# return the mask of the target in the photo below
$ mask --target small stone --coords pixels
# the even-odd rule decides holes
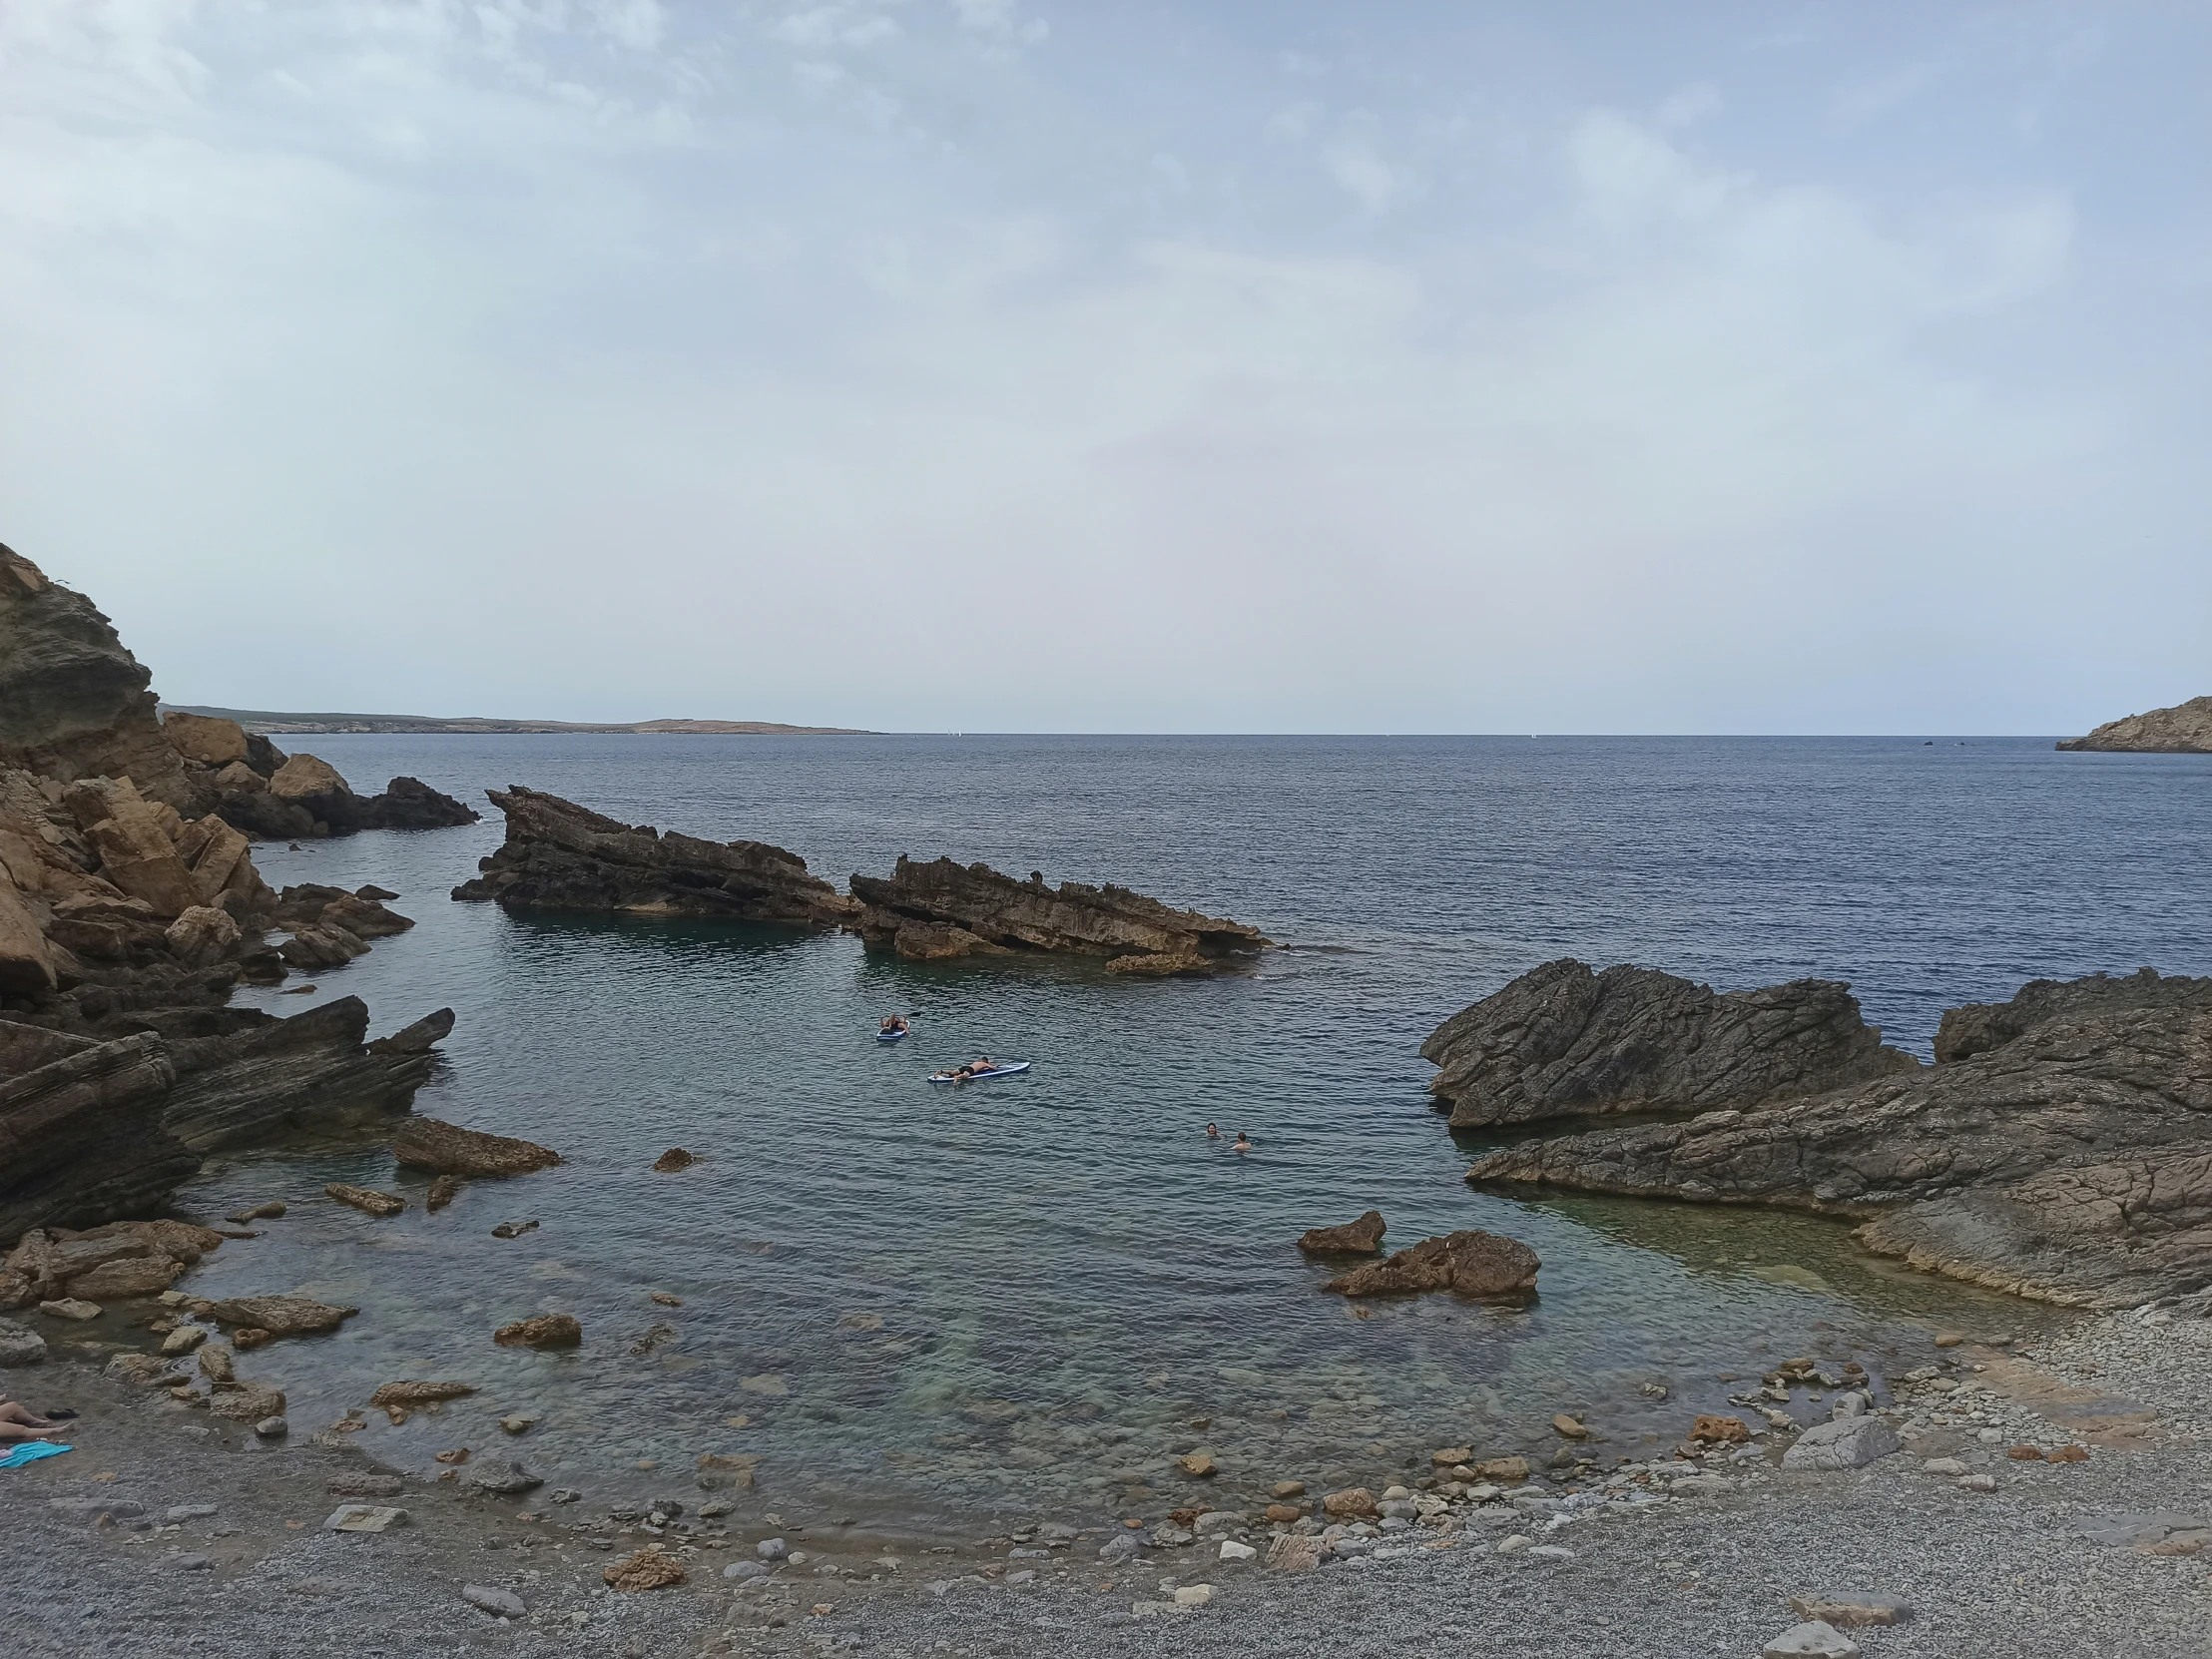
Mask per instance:
[[[641,1550],[605,1568],[602,1575],[607,1586],[619,1591],[642,1591],[682,1584],[686,1576],[685,1567],[674,1557],[649,1548]]]
[[[463,1600],[487,1614],[512,1619],[523,1618],[528,1611],[521,1599],[510,1591],[496,1587],[471,1584],[463,1587],[461,1594]]]
[[[1473,1465],[1474,1472],[1482,1479],[1506,1482],[1524,1481],[1529,1477],[1530,1469],[1528,1461],[1525,1457],[1514,1455],[1483,1459]]]
[[[29,1366],[42,1363],[49,1353],[44,1338],[34,1331],[12,1320],[0,1319],[0,1368]]]
[[[1219,1553],[1219,1559],[1226,1561],[1242,1561],[1254,1559],[1258,1553],[1256,1548],[1233,1539],[1223,1539]]]
[[[527,1471],[519,1462],[505,1461],[486,1464],[471,1476],[470,1484],[480,1490],[500,1495],[517,1495],[534,1489],[543,1484],[543,1479]]]
[[[425,1208],[431,1212],[441,1211],[449,1205],[460,1189],[462,1183],[452,1175],[440,1175],[433,1180],[428,1189],[425,1200]]]
[[[50,1508],[65,1515],[82,1520],[92,1520],[104,1515],[120,1519],[129,1519],[144,1515],[143,1505],[135,1501],[85,1497],[56,1497],[48,1500]]]
[[[574,1488],[555,1488],[549,1496],[549,1501],[557,1505],[567,1505],[581,1501],[582,1493]]]
[[[649,1294],[649,1300],[658,1305],[673,1308],[679,1308],[683,1306],[682,1299],[670,1293],[657,1291]]]
[[[211,1517],[219,1512],[219,1505],[212,1503],[191,1503],[172,1506],[166,1510],[164,1518],[166,1524],[183,1524],[195,1520]]]
[[[762,1561],[739,1561],[727,1565],[723,1570],[723,1575],[726,1580],[764,1579],[770,1576],[772,1570]]]
[[[472,1395],[477,1391],[476,1385],[456,1381],[404,1381],[384,1383],[376,1388],[370,1398],[370,1405],[380,1407],[399,1405],[409,1406],[441,1402]]]
[[[1935,1337],[1934,1346],[1938,1349],[1953,1349],[1961,1346],[1963,1341],[1962,1337],[1954,1333],[1942,1333]]]
[[[288,1434],[288,1421],[283,1415],[272,1415],[259,1420],[253,1424],[254,1432],[260,1437],[268,1439],[281,1438]]]
[[[1430,1453],[1431,1466],[1441,1468],[1449,1468],[1453,1466],[1470,1463],[1473,1454],[1470,1447],[1457,1447],[1434,1450]]]
[[[1494,1553],[1501,1555],[1518,1553],[1527,1549],[1532,1545],[1533,1540],[1529,1535],[1516,1533],[1508,1536],[1500,1541],[1495,1547]]]
[[[74,1298],[63,1298],[42,1302],[38,1305],[40,1312],[51,1317],[80,1322],[98,1319],[104,1310],[97,1304]]]
[[[696,1162],[695,1156],[683,1148],[671,1148],[663,1153],[655,1162],[653,1167],[656,1172],[671,1173],[681,1171]]]
[[[1863,1649],[1825,1621],[1813,1620],[1794,1626],[1769,1642],[1762,1651],[1762,1659],[1859,1659]]]
[[[1279,1481],[1271,1488],[1271,1495],[1278,1499],[1288,1499],[1305,1495],[1306,1488],[1303,1482],[1293,1480]]]
[[[207,1340],[209,1334],[203,1327],[187,1326],[170,1333],[161,1346],[161,1353],[165,1356],[180,1356],[191,1353]]]
[[[1787,1606],[1802,1620],[1825,1623],[1840,1629],[1880,1625],[1896,1625],[1910,1618],[1914,1610],[1909,1603],[1895,1596],[1861,1591],[1831,1591],[1790,1597]]]
[[[1959,1489],[1978,1492],[1993,1492],[1998,1485],[1993,1475],[1985,1473],[1974,1473],[1961,1476],[1956,1483]]]
[[[212,1570],[215,1562],[204,1553],[183,1552],[169,1556],[167,1563],[173,1570],[188,1571],[199,1571]]]
[[[790,1553],[787,1541],[781,1537],[773,1537],[761,1540],[756,1545],[756,1553],[763,1561],[777,1561],[787,1559]]]
[[[286,1213],[287,1206],[281,1201],[269,1201],[232,1214],[225,1219],[237,1225],[244,1226],[258,1220],[282,1218]]]
[[[1568,1439],[1579,1440],[1588,1438],[1590,1430],[1576,1417],[1560,1412],[1553,1417],[1552,1426],[1557,1433]],[[1458,1462],[1464,1459],[1453,1459]]]
[[[1266,1507],[1264,1518],[1271,1523],[1292,1523],[1304,1518],[1307,1512],[1303,1506],[1281,1503],[1271,1503]]]
[[[388,1218],[402,1212],[406,1206],[405,1200],[395,1195],[342,1183],[330,1183],[324,1187],[325,1196],[379,1218]]]
[[[238,1351],[250,1351],[264,1347],[275,1340],[275,1333],[267,1329],[249,1326],[234,1330],[231,1336],[230,1347]],[[202,1352],[204,1363],[207,1350]]]
[[[1137,1534],[1125,1530],[1111,1537],[1099,1550],[1098,1557],[1101,1562],[1112,1565],[1135,1560],[1139,1555],[1141,1547]]]
[[[326,1520],[323,1529],[355,1533],[380,1533],[407,1520],[407,1511],[400,1508],[351,1503],[339,1506]]]
[[[519,1435],[525,1433],[536,1424],[536,1418],[527,1414],[515,1413],[502,1417],[498,1422],[502,1430],[511,1435]]]
[[[1326,1495],[1322,1505],[1329,1515],[1357,1518],[1376,1517],[1379,1512],[1377,1500],[1372,1492],[1366,1487],[1353,1487]]]
[[[433,1454],[433,1460],[441,1464],[456,1466],[466,1462],[472,1453],[467,1446],[439,1451]]]
[[[1176,1607],[1184,1609],[1193,1609],[1209,1605],[1213,1595],[1213,1586],[1209,1584],[1179,1586],[1172,1593],[1173,1602]]]
[[[1218,1472],[1212,1455],[1202,1452],[1192,1452],[1178,1458],[1178,1466],[1185,1475],[1195,1477],[1207,1477]]]
[[[1957,1477],[1967,1473],[1967,1467],[1964,1462],[1956,1458],[1944,1456],[1928,1459],[1922,1465],[1925,1472],[1941,1476]]]
[[[1750,1434],[1748,1426],[1739,1416],[1703,1414],[1695,1416],[1689,1437],[1696,1442],[1717,1444],[1749,1442]]]
[[[497,1225],[490,1231],[493,1237],[504,1240],[511,1240],[537,1228],[540,1224],[536,1219],[523,1222],[508,1222]]]
[[[2048,1453],[2048,1460],[2055,1463],[2068,1463],[2086,1461],[2089,1454],[2086,1448],[2077,1444],[2063,1445]]]
[[[2030,1444],[2022,1444],[2011,1447],[2007,1452],[2008,1459],[2016,1461],[2043,1461],[2045,1454],[2040,1448]]]

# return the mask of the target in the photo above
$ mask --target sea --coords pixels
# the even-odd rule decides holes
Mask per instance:
[[[1937,1332],[2020,1337],[2079,1316],[1981,1292],[1862,1253],[1843,1223],[1776,1212],[1470,1190],[1462,1174],[1489,1142],[1451,1132],[1431,1109],[1419,1044],[1440,1020],[1547,959],[1645,963],[1732,990],[1813,975],[1847,980],[1888,1039],[1926,1057],[1943,1008],[2090,971],[2212,972],[2212,758],[2061,754],[2031,739],[352,736],[281,740],[331,761],[364,793],[411,774],[484,810],[479,826],[256,847],[270,881],[384,885],[416,925],[347,967],[240,998],[280,1014],[356,994],[386,1032],[444,1005],[459,1017],[417,1111],[556,1148],[558,1169],[469,1186],[438,1214],[376,1136],[323,1138],[218,1158],[179,1201],[198,1216],[281,1198],[289,1213],[212,1255],[183,1288],[207,1296],[299,1292],[360,1309],[335,1336],[285,1341],[242,1358],[243,1374],[286,1389],[294,1434],[337,1431],[383,1463],[435,1475],[440,1452],[509,1459],[596,1502],[730,1500],[746,1515],[947,1538],[1029,1517],[1159,1516],[1199,1491],[1176,1459],[1203,1450],[1218,1467],[1204,1502],[1248,1502],[1276,1481],[1387,1484],[1444,1446],[1552,1458],[1554,1412],[1581,1415],[1604,1459],[1653,1453],[1783,1357],[1859,1358],[1877,1378],[1923,1359]],[[483,790],[513,783],[556,793],[627,822],[787,846],[831,880],[935,855],[1134,889],[1258,925],[1279,944],[1251,972],[1213,980],[1123,981],[1082,960],[905,963],[842,933],[601,916],[517,916],[448,897],[503,836]],[[1379,1208],[1393,1247],[1470,1226],[1523,1239],[1543,1260],[1534,1304],[1500,1309],[1441,1296],[1359,1304],[1329,1293],[1294,1238]],[[365,1402],[389,1380],[464,1381],[478,1392],[396,1424]],[[494,1347],[495,1327],[543,1311],[576,1315],[585,1343],[566,1355]],[[981,1052],[1033,1063],[1023,1077],[947,1090],[926,1074]],[[409,1208],[380,1221],[321,1197],[332,1180],[399,1192]],[[872,1040],[889,1012],[912,1020],[908,1042]]]

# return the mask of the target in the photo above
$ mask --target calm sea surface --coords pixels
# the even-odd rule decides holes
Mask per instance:
[[[295,1147],[215,1165],[183,1199],[210,1214],[273,1196],[294,1205],[258,1240],[227,1245],[189,1284],[204,1295],[302,1290],[363,1309],[336,1338],[276,1344],[244,1368],[288,1389],[296,1431],[320,1427],[394,1378],[462,1379],[483,1392],[394,1428],[375,1415],[362,1446],[403,1467],[464,1443],[608,1500],[689,1492],[702,1453],[760,1458],[753,1510],[925,1527],[999,1513],[1159,1512],[1184,1492],[1172,1456],[1211,1449],[1225,1499],[1282,1478],[1383,1477],[1436,1444],[1544,1450],[1551,1412],[1580,1408],[1622,1452],[1672,1439],[1730,1389],[1717,1380],[1798,1352],[1910,1353],[1939,1326],[2021,1331],[2053,1316],[1867,1259],[1829,1222],[1624,1201],[1515,1202],[1464,1187],[1469,1153],[1428,1109],[1418,1043],[1438,1020],[1544,959],[1632,960],[1740,988],[1811,974],[1846,978],[1891,1039],[1926,1054],[1942,1007],[2093,969],[2212,972],[2211,759],[2054,754],[2044,741],[1377,739],[333,737],[298,740],[367,791],[404,772],[466,799],[520,781],[628,821],[787,845],[831,879],[935,854],[1134,888],[1255,923],[1288,946],[1243,979],[1125,984],[1079,963],[907,965],[834,934],[598,919],[518,919],[446,896],[500,840],[501,825],[257,849],[272,882],[383,883],[419,925],[301,995],[249,994],[280,1013],[358,993],[385,1030],[449,1003],[460,1019],[419,1110],[560,1149],[559,1170],[472,1186],[437,1216],[379,1150]],[[1289,1240],[1378,1206],[1394,1245],[1470,1225],[1522,1237],[1544,1258],[1539,1303],[1510,1312],[1428,1298],[1355,1314]],[[545,1357],[491,1346],[496,1324],[556,1309],[584,1322],[580,1353]],[[922,1077],[977,1050],[1036,1062],[1026,1078],[946,1092]],[[418,1201],[382,1222],[319,1199],[334,1178],[387,1187]],[[1201,1134],[1210,1119],[1259,1143],[1242,1159]],[[874,1044],[877,1017],[910,1013],[909,1043]],[[701,1160],[677,1175],[650,1166],[675,1145]],[[494,1426],[512,1410],[540,1418],[521,1441]],[[533,1218],[539,1229],[505,1243],[490,1228]]]

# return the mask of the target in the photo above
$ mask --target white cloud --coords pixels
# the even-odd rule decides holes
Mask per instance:
[[[772,31],[784,43],[814,51],[842,47],[862,48],[880,45],[898,39],[902,32],[897,22],[886,14],[866,8],[830,5],[785,15]]]

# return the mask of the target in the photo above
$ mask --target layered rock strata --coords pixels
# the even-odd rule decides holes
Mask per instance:
[[[750,840],[716,842],[644,826],[627,826],[555,796],[516,786],[488,795],[506,817],[506,840],[496,853],[480,861],[481,875],[452,890],[456,900],[493,900],[511,910],[610,912],[659,916],[695,916],[824,927],[853,920],[860,905],[809,871],[804,859],[777,846]]]
[[[1479,1300],[1518,1302],[1534,1297],[1540,1261],[1535,1252],[1519,1241],[1478,1230],[1464,1230],[1439,1238],[1426,1239],[1382,1261],[1357,1268],[1326,1283],[1323,1289],[1348,1296],[1401,1295],[1444,1290]]]
[[[2130,716],[2099,726],[2084,737],[2057,742],[2055,749],[2063,751],[2212,754],[2212,696],[2204,696],[2167,708]]]
[[[1467,1178],[1478,1185],[1538,1185],[1706,1202],[1778,1205],[1866,1219],[1862,1242],[1935,1271],[2044,1300],[2109,1309],[2157,1298],[2198,1305],[2212,1295],[2212,981],[2137,977],[2031,986],[2005,1008],[2024,1029],[1984,1049],[1971,1046],[2007,1028],[1984,1007],[1953,1024],[1950,1052],[1973,1051],[1931,1068],[1679,1121],[1612,1127],[1525,1143],[1481,1158]]]
[[[1094,886],[1070,881],[1051,887],[1037,871],[1023,882],[980,863],[962,865],[947,857],[922,864],[901,855],[889,879],[852,875],[850,891],[864,906],[857,925],[867,943],[916,959],[1022,951],[1069,952],[1106,957],[1109,971],[1151,975],[1211,974],[1246,966],[1272,942],[1248,924],[1170,907],[1155,899],[1115,885]]]
[[[1440,1024],[1420,1050],[1438,1069],[1429,1091],[1455,1128],[1513,1124],[1556,1118],[1750,1105],[1918,1069],[1914,1057],[1884,1045],[1843,982],[1807,979],[1762,989],[1716,994],[1709,986],[1655,970],[1620,964],[1600,971],[1569,957],[1535,968]]]

